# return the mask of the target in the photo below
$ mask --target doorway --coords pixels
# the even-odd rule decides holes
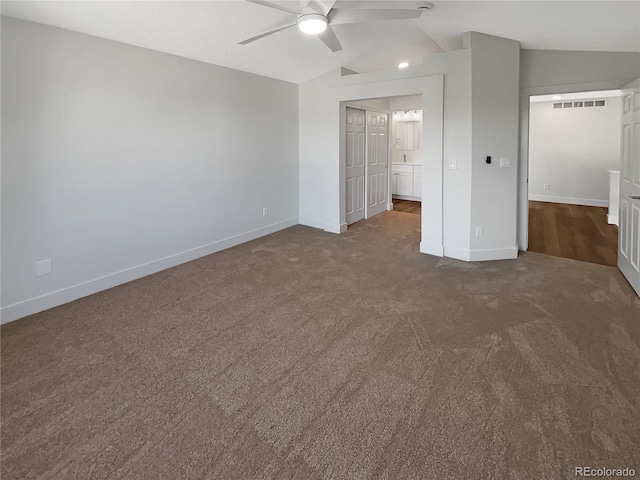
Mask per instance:
[[[553,95],[530,96],[529,120],[528,223],[528,251],[610,266],[617,266],[618,236],[615,221],[617,214],[615,203],[609,199],[618,196],[617,187],[612,189],[620,169],[621,90],[567,93]]]
[[[355,101],[374,98],[391,98],[404,95],[422,95],[423,120],[421,156],[423,160],[422,193],[422,207],[420,219],[420,252],[441,257],[444,253],[445,212],[444,207],[444,75],[421,76],[361,84],[347,82],[330,90],[324,121],[332,125],[330,132],[330,143],[316,138],[311,143],[317,151],[316,159],[321,166],[321,159],[331,159],[334,154],[340,159],[336,168],[329,162],[323,163],[323,168],[316,170],[314,174],[328,176],[335,180],[331,182],[332,200],[327,205],[309,204],[309,208],[301,215],[300,220],[303,224],[317,227],[333,233],[343,233],[347,231],[345,211],[345,140],[344,131],[346,108]],[[319,220],[323,210],[328,212],[335,221]],[[314,135],[319,132],[309,131],[308,135]],[[315,219],[311,215],[319,215]],[[304,137],[311,139],[316,137]]]

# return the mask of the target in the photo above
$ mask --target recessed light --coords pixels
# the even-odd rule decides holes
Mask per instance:
[[[562,96],[558,95],[556,95],[552,97],[552,100],[558,100],[562,99]]]
[[[403,69],[409,66],[408,62],[401,62],[398,66],[398,68]]]

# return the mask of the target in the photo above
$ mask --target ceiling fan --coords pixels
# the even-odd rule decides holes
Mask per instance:
[[[242,46],[267,36],[287,29],[296,26],[304,33],[316,35],[326,46],[334,52],[342,50],[342,46],[331,27],[334,25],[360,23],[375,21],[411,19],[419,18],[423,11],[432,9],[432,4],[425,2],[415,10],[405,9],[367,9],[333,8],[336,0],[323,2],[315,0],[311,0],[308,5],[297,11],[265,0],[246,0],[252,3],[279,10],[296,16],[296,22],[286,24],[239,42]]]

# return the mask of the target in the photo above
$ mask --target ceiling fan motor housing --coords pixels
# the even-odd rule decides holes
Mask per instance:
[[[317,34],[323,32],[326,28],[328,24],[328,21],[326,17],[311,7],[305,7],[298,12],[297,22],[300,30],[309,34]]]

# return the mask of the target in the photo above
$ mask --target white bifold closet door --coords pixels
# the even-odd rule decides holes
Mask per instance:
[[[346,108],[346,153],[345,157],[346,161],[346,187],[345,191],[346,211],[346,223],[351,224],[365,218],[365,111],[351,108]]]
[[[367,209],[366,216],[369,218],[386,210],[389,192],[388,169],[388,114],[377,112],[367,110],[367,167],[366,171],[367,179]]]

